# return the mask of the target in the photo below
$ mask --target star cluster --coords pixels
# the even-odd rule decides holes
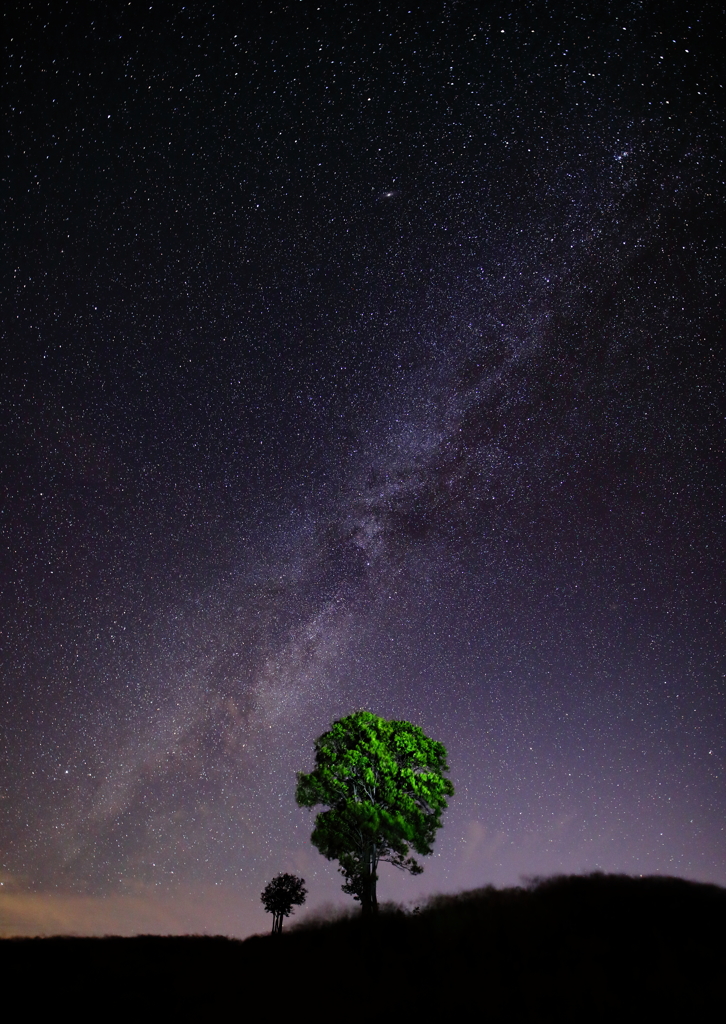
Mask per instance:
[[[382,893],[396,899],[562,871],[662,872],[724,883],[724,578],[723,115],[718,13],[707,5],[616,3],[601,9],[534,1],[526,4],[316,5],[11,5],[4,13],[5,215],[0,437],[2,445],[0,866],[2,930],[220,930],[242,935],[264,925],[258,892],[280,870],[304,874],[312,903],[338,899],[339,878],[309,845],[310,817],[294,805],[295,771],[310,767],[313,740],[335,718],[359,707],[415,722],[448,747],[456,795],[421,879],[383,873]]]

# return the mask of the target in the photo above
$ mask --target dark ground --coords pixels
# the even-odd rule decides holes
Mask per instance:
[[[25,1015],[71,1010],[75,1019],[200,1019],[207,1016],[296,1020],[315,1015],[322,1020],[361,1021],[393,1016],[425,1020],[547,1021],[700,1020],[726,1018],[726,889],[672,878],[592,875],[549,879],[516,889],[484,889],[434,900],[418,913],[385,912],[369,927],[357,917],[289,930],[278,937],[254,936],[244,941],[215,937],[58,938],[5,940],[0,946],[6,991],[21,992]]]

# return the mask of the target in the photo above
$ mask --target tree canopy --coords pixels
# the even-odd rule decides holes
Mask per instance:
[[[342,889],[361,902],[364,914],[377,911],[377,867],[382,860],[416,875],[424,870],[410,852],[429,855],[448,799],[455,792],[451,781],[443,775],[448,769],[446,748],[442,744],[427,737],[420,728],[407,721],[386,720],[366,711],[359,711],[337,721],[315,743],[315,768],[310,774],[298,773],[296,799],[299,806],[328,808],[317,814],[311,840],[325,858],[339,861],[339,869],[346,879]]]
[[[288,916],[292,911],[293,906],[304,904],[307,893],[303,879],[288,873],[278,875],[270,881],[261,894],[261,899],[266,911],[273,914],[272,934],[281,933],[283,918]]]

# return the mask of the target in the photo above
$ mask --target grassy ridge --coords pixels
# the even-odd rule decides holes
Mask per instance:
[[[677,879],[592,875],[555,878],[514,889],[488,889],[432,899],[418,914],[389,910],[370,925],[356,917],[290,930],[277,937],[255,936],[244,941],[196,936],[173,937],[15,939],[0,943],[3,978],[24,989],[26,1011],[72,1006],[80,1017],[175,1016],[189,1020],[214,1012],[244,1020],[262,1014],[269,1020],[296,1019],[305,1012],[334,1020],[357,1021],[390,1014],[506,1022],[701,1020],[713,1014],[726,1020],[726,889]]]

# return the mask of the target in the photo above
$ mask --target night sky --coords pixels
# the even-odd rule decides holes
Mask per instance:
[[[349,903],[336,870],[309,844],[312,816],[294,805],[295,771],[311,769],[314,737],[355,708],[412,721],[446,745],[456,792],[420,879],[382,868],[379,898],[401,900],[537,875],[595,870],[671,874],[726,884],[725,403],[722,8],[704,3],[431,3],[91,3],[12,2],[2,8],[2,311],[0,407],[0,933],[209,931],[240,935],[269,928],[258,894],[280,870],[305,876],[311,907]]]

